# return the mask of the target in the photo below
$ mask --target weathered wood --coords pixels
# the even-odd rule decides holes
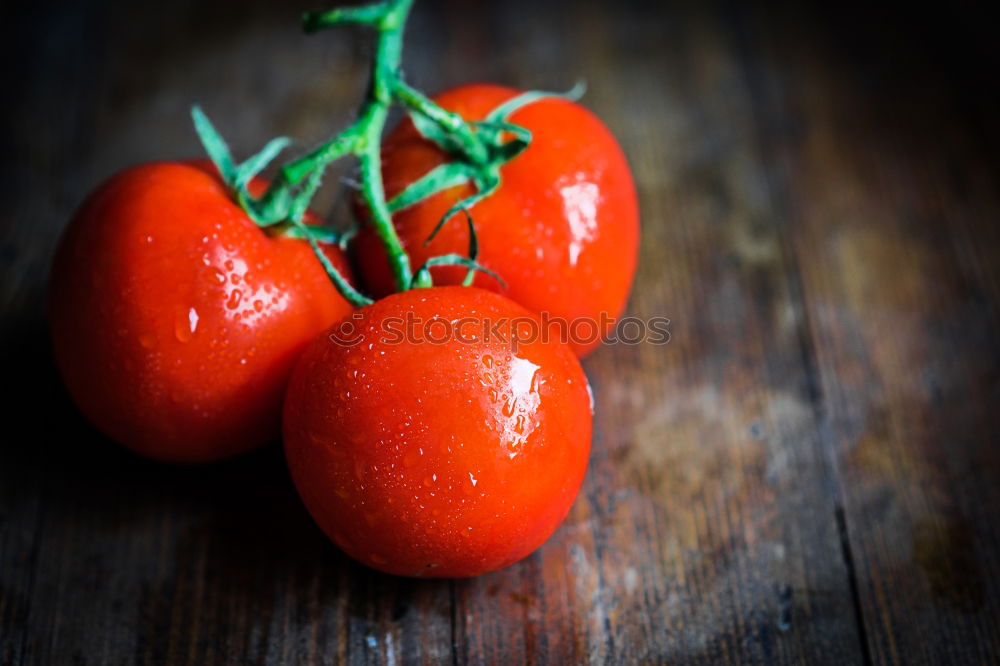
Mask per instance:
[[[1000,460],[995,433],[1000,423],[1000,239],[994,98],[979,97],[961,83],[990,78],[979,49],[987,33],[953,16],[912,17],[890,36],[835,9],[775,12],[738,5],[638,3],[418,2],[407,43],[407,75],[430,91],[474,79],[553,90],[587,78],[587,103],[618,135],[635,170],[643,215],[643,247],[630,314],[671,318],[669,345],[607,346],[585,362],[596,398],[595,438],[588,480],[566,523],[539,552],[507,570],[465,581],[412,581],[383,576],[351,562],[325,539],[299,504],[277,446],[229,463],[194,469],[155,465],[125,453],[94,431],[71,407],[51,364],[44,321],[44,281],[57,234],[86,192],[125,164],[198,154],[186,109],[201,102],[240,154],[281,132],[311,143],[347,123],[364,86],[365,46],[345,34],[303,38],[286,3],[109,2],[4,9],[3,61],[15,64],[8,86],[0,197],[8,205],[0,233],[0,358],[10,387],[0,448],[0,664],[124,663],[988,663],[1000,650]],[[966,49],[921,51],[932,35],[969,35]]]
[[[964,92],[938,68],[934,52],[895,37],[861,30],[849,41],[834,30],[820,43],[778,42],[768,55],[776,60],[798,53],[800,60],[783,81],[758,68],[761,104],[768,112],[796,110],[807,127],[800,136],[780,129],[772,138],[774,158],[780,163],[792,238],[810,330],[809,354],[815,357],[824,412],[820,425],[834,459],[868,649],[873,663],[992,663],[1000,652],[1000,560],[997,513],[1000,508],[1000,453],[998,449],[1000,358],[997,287],[1000,276],[996,163],[989,163],[990,133],[978,131],[968,110],[956,106]],[[968,76],[983,63],[962,62]],[[816,34],[814,26],[799,24],[803,34]]]

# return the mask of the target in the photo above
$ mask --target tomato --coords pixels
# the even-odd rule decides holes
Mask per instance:
[[[607,334],[625,305],[635,271],[639,231],[637,197],[628,164],[614,137],[596,116],[573,102],[551,98],[534,102],[513,113],[508,121],[529,129],[534,136],[528,150],[501,168],[502,184],[496,194],[472,207],[480,248],[479,262],[501,275],[508,286],[506,295],[529,309],[571,322],[581,317],[597,323],[579,325],[573,347],[581,357],[599,344],[599,334]],[[393,222],[415,266],[432,256],[452,253],[467,254],[468,229],[461,218],[453,218],[427,247],[424,243],[444,213],[457,201],[474,192],[472,184],[449,189],[395,214]],[[408,118],[386,138],[383,150],[383,177],[388,198],[448,159],[440,149],[419,135]],[[470,85],[451,90],[436,97],[435,102],[469,120],[479,120],[519,91],[491,85]],[[365,229],[354,241],[363,278],[376,297],[395,291],[380,242],[371,229]],[[435,284],[459,284],[465,275],[463,268],[440,267],[432,269]],[[475,285],[501,292],[499,284],[488,276],[478,275]],[[604,312],[607,323],[597,330]]]
[[[536,338],[514,345],[510,336],[531,337],[531,321],[538,327],[537,317],[503,296],[479,288],[446,286],[397,293],[362,309],[309,344],[296,366],[286,396],[283,430],[287,460],[300,496],[319,526],[346,553],[370,567],[401,576],[469,577],[510,565],[536,550],[565,518],[584,477],[590,447],[592,408],[589,386],[578,361],[567,345]]]
[[[228,457],[264,444],[279,435],[282,394],[297,354],[318,332],[350,311],[305,241],[268,236],[232,202],[213,167],[202,164],[157,163],[128,169],[109,180],[84,203],[66,230],[54,260],[50,292],[50,322],[57,365],[76,404],[93,423],[113,439],[145,456],[165,461],[202,462]],[[344,260],[332,246],[327,254],[343,267]],[[251,187],[258,191],[266,185],[258,180]]]

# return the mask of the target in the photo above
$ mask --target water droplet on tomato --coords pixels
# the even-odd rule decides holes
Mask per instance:
[[[545,379],[541,376],[540,371],[536,371],[532,377],[531,384],[529,389],[531,393],[538,393],[540,387],[546,383]]]
[[[235,269],[235,265],[234,261],[230,259],[230,260],[225,261],[224,266],[227,271],[231,271]]]
[[[466,495],[474,495],[476,486],[478,481],[470,471],[468,474],[469,479],[461,484],[462,485],[462,489]]]
[[[226,306],[228,309],[232,310],[236,309],[239,305],[242,299],[242,291],[238,289],[234,289],[231,293],[227,301]]]
[[[506,402],[502,410],[504,416],[509,417],[513,416],[515,410],[516,404],[516,399],[513,395]]]
[[[518,434],[523,434],[525,429],[525,419],[524,415],[518,415],[514,429]]]
[[[178,311],[175,321],[174,331],[176,339],[183,343],[189,342],[197,329],[199,319],[199,315],[193,306],[188,309]]]
[[[262,312],[264,305],[263,301],[259,299],[258,299],[253,302],[253,305],[254,309],[257,313]]]
[[[487,354],[482,357],[483,364],[488,368],[493,368],[493,359],[491,355]]]

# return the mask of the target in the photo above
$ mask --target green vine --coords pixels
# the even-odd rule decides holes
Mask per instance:
[[[413,0],[385,0],[377,4],[306,13],[302,21],[306,33],[348,24],[372,27],[377,37],[367,97],[354,124],[304,155],[283,165],[264,193],[255,198],[246,187],[291,141],[283,136],[272,140],[258,153],[237,165],[225,141],[198,106],[192,108],[193,123],[204,147],[236,201],[258,226],[286,235],[306,239],[336,287],[348,301],[358,307],[372,303],[371,299],[353,288],[322,251],[321,243],[336,243],[344,240],[330,229],[305,224],[302,220],[329,164],[348,155],[356,157],[360,166],[361,196],[374,229],[386,249],[390,269],[398,290],[432,286],[430,266],[461,265],[470,269],[464,283],[470,285],[476,270],[500,278],[476,263],[477,243],[470,209],[501,186],[500,168],[526,150],[532,138],[529,131],[506,121],[516,109],[553,94],[536,92],[523,93],[497,108],[482,121],[469,123],[457,114],[444,109],[405,82],[400,71],[403,31]],[[432,258],[414,272],[393,225],[391,215],[448,188],[472,182],[476,192],[455,204],[442,218],[427,242],[457,213],[465,211],[470,231],[469,257],[451,254]],[[381,171],[381,139],[391,104],[404,106],[419,133],[453,158],[412,183],[390,201],[386,201]],[[577,99],[583,90],[579,86],[561,97]]]

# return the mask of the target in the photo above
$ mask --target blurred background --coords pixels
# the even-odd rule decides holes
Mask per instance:
[[[51,364],[45,318],[46,276],[59,233],[88,192],[126,165],[201,155],[188,113],[199,102],[241,158],[279,134],[294,137],[301,151],[348,125],[364,92],[372,40],[360,29],[301,35],[298,2],[7,2],[0,12],[5,97],[0,149],[0,351],[6,384],[0,454],[0,663],[799,663],[989,663],[1000,650],[1000,347],[1000,232],[998,54],[993,26],[977,3],[896,7],[827,2],[786,7],[734,2],[416,2],[403,59],[409,81],[430,93],[475,80],[559,91],[584,78],[590,87],[583,102],[610,125],[633,165],[642,209],[643,243],[629,314],[671,317],[671,343],[665,347],[606,347],[584,363],[596,397],[595,442],[587,482],[567,522],[539,552],[508,570],[470,581],[411,581],[382,576],[347,560],[315,528],[292,490],[278,445],[229,463],[202,468],[166,467],[140,460],[107,441],[74,411]],[[327,187],[318,206],[340,220],[336,187]]]

